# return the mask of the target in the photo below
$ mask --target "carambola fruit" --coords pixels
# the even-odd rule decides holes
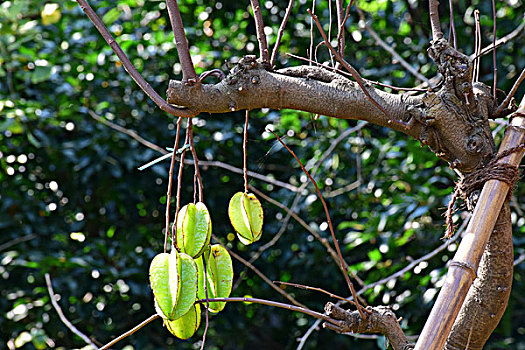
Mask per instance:
[[[212,226],[209,211],[201,201],[196,204],[191,203],[181,208],[178,214],[176,226],[176,243],[181,252],[188,254],[193,258],[196,258],[201,255],[204,250],[209,244],[211,236]]]
[[[228,212],[231,223],[237,233],[239,239],[243,244],[248,245],[260,239],[262,231],[263,219],[263,210],[261,204],[254,194],[250,193],[238,192],[230,200]]]
[[[164,320],[165,324],[168,329],[172,334],[181,339],[187,339],[191,337],[196,332],[199,327],[201,320],[201,310],[199,304],[196,304],[191,307],[189,311],[181,317],[175,320]]]

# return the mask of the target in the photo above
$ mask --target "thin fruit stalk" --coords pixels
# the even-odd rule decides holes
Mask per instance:
[[[485,250],[477,272],[477,278],[471,287],[455,322],[445,347],[446,350],[481,350],[489,337],[499,322],[506,308],[510,294],[513,274],[513,247],[511,218],[508,200],[503,206]]]

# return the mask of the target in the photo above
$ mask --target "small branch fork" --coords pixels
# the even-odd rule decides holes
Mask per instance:
[[[167,103],[150,85],[141,75],[131,62],[105,26],[102,21],[91,7],[86,0],[77,0],[81,8],[90,19],[105,40],[119,58],[126,70],[143,91],[155,102],[160,109],[178,117],[188,117],[196,115],[189,109],[175,107]]]

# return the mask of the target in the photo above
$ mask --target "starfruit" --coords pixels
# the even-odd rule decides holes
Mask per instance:
[[[172,334],[181,339],[187,339],[191,337],[196,332],[200,325],[201,319],[201,309],[199,304],[195,304],[190,308],[188,312],[181,317],[175,320],[165,320],[164,322],[167,328]]]
[[[164,319],[168,318],[174,308],[175,308],[181,287],[181,280],[179,277],[179,270],[181,267],[181,260],[176,250],[172,250],[172,253],[162,253],[155,256],[150,265],[149,274],[151,287],[153,291],[156,309],[158,314]]]
[[[179,254],[175,249],[170,254],[166,253],[161,253],[154,258],[150,266],[150,279],[151,285],[154,295],[156,312],[163,318],[169,320],[174,320],[186,314],[194,304],[197,293],[197,266],[194,260],[188,255],[184,253]]]
[[[196,258],[201,255],[204,250],[209,244],[211,236],[212,226],[210,216],[207,208],[201,201],[196,204],[189,204],[183,207],[179,212],[176,225],[177,231],[176,235],[177,241],[177,246],[180,250],[180,251],[189,255],[193,258]]]
[[[233,281],[233,267],[231,257],[227,250],[222,246],[217,244],[212,246],[203,255],[196,260],[198,273],[198,288],[197,295],[199,299],[206,299],[206,292],[208,299],[217,298],[228,298],[231,292]],[[209,302],[208,310],[214,313],[217,313],[224,309],[226,302]],[[206,266],[206,291],[204,288],[204,262]],[[206,303],[202,304],[206,307]]]
[[[231,223],[237,233],[238,238],[243,244],[248,245],[260,239],[262,231],[263,219],[263,210],[261,204],[254,194],[244,192],[238,192],[230,200],[228,212]]]

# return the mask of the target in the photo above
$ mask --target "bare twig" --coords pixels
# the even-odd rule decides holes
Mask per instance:
[[[248,193],[248,187],[247,166],[247,147],[248,139],[247,132],[248,130],[249,112],[250,111],[246,110],[245,118],[245,122],[243,136],[243,171],[244,185],[244,189],[245,193]]]
[[[457,45],[456,34],[454,19],[454,12],[452,0],[449,0],[450,21],[450,25],[449,42],[450,43],[452,38],[453,46],[454,44],[454,49],[457,49]]]
[[[190,83],[197,82],[198,78],[195,71],[189,50],[179,9],[178,8],[177,0],[166,0],[167,8],[174,35],[175,42],[182,70],[183,77],[182,81]]]
[[[479,55],[480,56],[486,55],[490,52],[495,48],[499,47],[511,41],[517,37],[524,31],[525,27],[525,14],[524,17],[522,21],[518,27],[517,27],[511,32],[496,41],[495,44],[493,43],[486,47],[482,49]],[[473,53],[470,57],[470,59],[473,59],[477,56]]]
[[[521,84],[525,78],[525,68],[524,68],[515,82],[512,87],[510,91],[502,103],[498,107],[494,113],[495,116],[499,116],[510,104],[513,98],[513,97]]]
[[[428,86],[432,87],[430,80],[421,74],[400,55],[378,35],[375,31],[366,21],[365,15],[361,9],[356,4],[355,7],[361,20],[364,22],[365,28],[374,39],[378,45],[386,51],[396,60],[408,71],[418,79],[423,82],[427,83]]]
[[[193,125],[191,117],[188,121],[189,137],[190,147],[193,159],[194,165],[194,178],[195,186],[194,191],[195,193],[194,197],[195,197],[194,201],[196,202],[196,192],[198,186],[199,197],[199,201],[203,203],[203,183],[199,168],[199,160],[195,148],[194,140],[193,135]]]
[[[493,87],[492,94],[495,100],[497,101],[497,71],[496,50],[496,28],[497,20],[495,4],[495,0],[492,0],[493,22],[493,48],[494,46],[493,55]]]
[[[473,82],[479,81],[480,60],[481,38],[480,18],[479,14],[479,10],[476,9],[474,12],[475,26],[475,57],[476,57],[473,64],[473,71],[474,69],[472,80],[473,78]]]
[[[173,150],[169,173],[168,186],[166,198],[166,210],[165,215],[166,219],[165,228],[164,253],[167,251],[167,244],[169,233],[170,212],[171,196],[173,181],[173,172],[176,159],[175,155],[178,149],[179,139],[181,124],[182,119],[178,117],[176,135]]]
[[[365,85],[366,83],[357,71],[347,62],[342,58],[339,54],[331,45],[316,15],[309,10],[308,11],[310,15],[311,15],[319,30],[323,38],[324,42],[327,47],[341,64],[350,72],[358,84],[369,101],[386,115],[390,122],[397,124],[406,128],[408,125],[401,121],[395,119],[391,117],[390,113],[373,98],[368,91]]]
[[[338,48],[339,54],[344,57],[345,38],[344,33],[342,33],[344,30],[344,22],[346,18],[344,17],[343,10],[343,0],[336,0],[335,3],[336,3],[337,17],[337,24],[338,34],[337,32]],[[352,0],[351,0],[349,6],[351,6]],[[332,22],[331,20],[330,23]]]
[[[314,34],[314,26],[313,17],[311,17],[310,20],[310,46],[308,54],[310,61],[313,61],[313,54]],[[312,8],[311,12],[315,14],[315,9],[316,1],[314,0],[312,0]]]
[[[259,0],[250,0],[253,12],[254,12],[254,16],[256,28],[258,43],[259,41],[260,56],[263,62],[270,63],[267,41],[266,36],[264,32],[264,26],[261,9],[260,7]]]
[[[338,33],[338,39],[339,51],[340,55],[344,57],[345,45],[344,27],[350,15],[350,9],[354,1],[355,0],[350,0],[349,4],[347,6],[345,11],[345,15],[342,21],[339,26]],[[339,68],[340,63],[338,62],[335,68]]]
[[[270,130],[269,130],[277,139],[289,152],[296,160],[304,172],[309,178],[315,187],[318,195],[323,205],[327,220],[335,247],[338,255],[341,268],[344,272],[344,265],[342,255],[340,249],[333,227],[329,213],[328,208],[324,199],[318,187],[316,182],[305,168],[299,159],[295,154],[280,138],[277,134]],[[361,315],[364,321],[366,318],[362,307],[359,303],[357,297],[354,287],[349,277],[348,273],[343,273],[343,274],[353,297],[356,303],[357,309]]]
[[[164,155],[169,153],[163,148],[143,138],[134,131],[122,127],[98,116],[93,111],[89,114],[95,119],[119,132],[126,134],[145,146],[158,152]],[[288,183],[283,182],[258,173],[251,171],[247,171],[247,175],[251,177],[270,184],[287,189],[293,192],[300,192],[299,188]],[[199,164],[205,167],[217,167],[239,174],[243,175],[243,169],[230,165],[230,164],[218,161],[204,161],[200,160]],[[185,164],[193,165],[194,164],[193,160],[184,160]]]
[[[31,240],[37,236],[36,234],[30,234],[28,235],[22,236],[8,241],[0,245],[0,252],[6,250],[11,247],[20,243]]]
[[[281,281],[272,281],[275,283],[290,286],[301,289],[316,291],[322,293],[326,294],[332,298],[341,300],[351,304],[355,304],[353,300],[350,300],[334,294],[325,290],[321,288],[315,287],[294,283],[285,282]]]
[[[327,239],[320,236],[319,233],[312,229],[305,221],[289,208],[260,191],[255,188],[250,186],[250,190],[254,192],[263,199],[285,211],[288,215],[295,219],[305,230],[311,234],[325,247],[327,251],[335,262],[339,265],[339,259],[336,252],[335,252]],[[362,287],[365,283],[356,275],[349,271],[349,267],[347,263],[343,260],[344,264],[344,268],[343,272],[352,273],[352,276]]]
[[[285,54],[289,56],[315,65],[319,67],[330,71],[334,71],[348,77],[354,77],[350,73],[343,71],[336,67],[337,68],[328,67],[320,63],[311,60],[307,58],[295,55],[290,53]],[[427,89],[419,88],[415,87],[409,88],[398,87],[367,79],[363,79],[368,83],[379,86],[389,88],[393,90],[404,91],[414,91],[425,92],[429,90]],[[424,83],[419,86],[427,84]]]
[[[113,345],[117,343],[123,339],[131,335],[148,324],[149,323],[156,319],[160,317],[158,314],[154,314],[142,322],[138,325],[134,327],[130,330],[124,333],[99,349],[100,350],[104,350],[108,349]]]
[[[256,298],[240,297],[231,297],[227,298],[211,298],[207,300],[210,302],[234,302],[255,303],[264,305],[277,307],[293,311],[302,313],[325,321],[331,323],[337,324],[338,326],[339,322],[325,315],[312,310],[297,306],[263,299]],[[198,303],[202,303],[206,302],[206,299],[200,299],[195,302]]]
[[[172,244],[176,244],[176,225],[180,209],[180,200],[182,184],[182,176],[183,172],[185,155],[187,148],[183,147],[182,152],[180,156],[180,160],[179,169],[177,177],[177,182],[176,205],[176,211],[175,218],[173,222],[171,230],[172,238]],[[190,132],[189,131],[190,119],[188,119],[186,134],[184,145],[188,144]]]
[[[126,70],[141,89],[158,105],[160,109],[176,116],[183,117],[189,117],[194,115],[195,113],[188,109],[175,107],[167,103],[146,81],[132,64],[129,59],[107,29],[104,24],[87,2],[86,0],[77,0],[77,1],[82,9],[90,19],[108,44],[121,61]]]
[[[286,25],[292,9],[294,4],[294,0],[289,0],[289,3],[285,13],[285,15],[279,28],[277,38],[272,51],[270,62],[270,66],[274,65],[280,43],[281,42],[284,31],[284,29]]]
[[[51,302],[59,317],[63,324],[75,334],[81,338],[85,343],[89,345],[94,349],[98,349],[98,347],[92,342],[90,338],[77,329],[65,316],[61,308],[56,299],[56,296],[53,289],[51,279],[49,272],[44,275],[47,287]]]

